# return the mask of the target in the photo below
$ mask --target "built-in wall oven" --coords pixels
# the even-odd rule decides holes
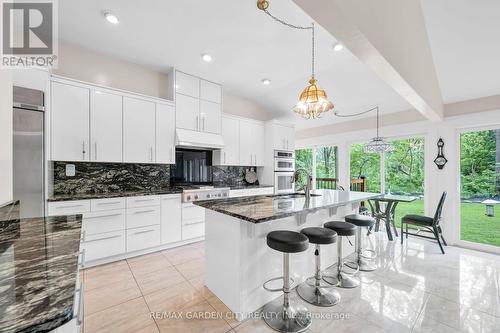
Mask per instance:
[[[276,150],[274,153],[274,184],[275,194],[279,194],[290,193],[294,192],[294,186],[293,177],[295,169],[295,155],[293,151],[286,151]]]

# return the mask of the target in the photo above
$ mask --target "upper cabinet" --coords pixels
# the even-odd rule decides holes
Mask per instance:
[[[51,87],[51,156],[53,160],[70,161],[90,161],[89,132],[89,102],[90,90],[87,88],[65,84],[57,82],[52,82]]]
[[[194,76],[176,71],[176,127],[195,131],[221,134],[222,94],[222,86],[199,78]]]
[[[173,106],[165,104],[156,104],[156,163],[173,164],[175,163],[175,109]]]
[[[284,150],[293,151],[295,148],[295,131],[294,127],[290,125],[286,125],[274,122],[269,122],[266,126],[266,137],[268,138],[268,142],[272,142],[272,148],[275,150]]]
[[[91,123],[90,130],[91,154],[90,161],[111,162],[122,162],[123,158],[122,153],[122,120],[123,98],[121,95],[100,90],[92,89],[91,94],[91,98],[90,119]]]
[[[265,132],[264,125],[258,122],[250,120],[240,120],[240,134],[239,138],[240,144],[240,165],[247,166],[264,166],[264,140]]]
[[[225,144],[224,148],[220,150],[214,151],[214,158],[215,164],[220,165],[236,166],[240,164],[240,129],[239,125],[241,121],[235,118],[226,116],[222,116],[222,124],[221,133]]]
[[[125,97],[123,101],[123,158],[124,162],[146,163],[151,163],[155,162],[156,118],[156,112],[155,103],[149,101],[133,98]]]

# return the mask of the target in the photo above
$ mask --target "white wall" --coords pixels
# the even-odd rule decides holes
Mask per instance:
[[[254,102],[250,100],[228,93],[224,92],[223,101],[223,112],[229,114],[235,115],[248,118],[264,121],[272,119],[272,115],[265,111],[261,106]]]
[[[425,194],[425,211],[427,215],[433,216],[438,201],[443,191],[448,191],[448,197],[443,210],[443,232],[449,243],[453,244],[459,242],[460,206],[460,161],[459,157],[460,151],[460,143],[459,132],[465,129],[479,128],[484,126],[500,128],[500,110],[489,111],[451,117],[447,117],[441,122],[422,121],[381,127],[381,135],[389,139],[394,139],[413,136],[420,136],[425,138]],[[349,146],[354,143],[361,143],[366,142],[374,136],[374,129],[362,130],[296,140],[296,147],[299,148],[323,145],[338,145],[338,160],[340,184],[346,187],[349,182]],[[444,152],[448,162],[443,170],[439,170],[433,161],[437,154],[437,140],[441,137],[445,141]]]
[[[13,143],[13,126],[12,103],[13,99],[12,92],[12,72],[9,70],[0,70],[0,205],[1,205],[13,200],[13,171],[12,167],[13,163],[12,151]]]

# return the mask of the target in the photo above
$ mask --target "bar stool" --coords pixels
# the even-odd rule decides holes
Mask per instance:
[[[355,241],[356,245],[356,249],[357,265],[360,271],[373,271],[377,268],[374,264],[369,262],[370,259],[374,259],[375,256],[373,255],[369,257],[363,254],[364,250],[363,245],[362,228],[365,227],[369,228],[373,226],[375,222],[375,219],[371,217],[366,215],[356,214],[353,214],[345,216],[345,221],[353,224],[359,227],[356,232]],[[370,250],[371,253],[375,251]]]
[[[271,279],[262,284],[264,289],[272,292],[283,291],[283,300],[280,298],[268,303],[263,307],[264,321],[272,328],[277,331],[291,333],[302,332],[308,329],[311,324],[311,314],[307,308],[298,304],[292,307],[290,303],[290,291],[292,288],[290,284],[290,276],[289,257],[290,253],[296,253],[306,251],[309,245],[308,238],[303,234],[296,232],[285,230],[278,230],[267,233],[267,245],[271,248],[283,253],[283,276]],[[266,286],[269,282],[283,279],[283,288],[273,289]]]
[[[297,293],[302,299],[311,304],[319,306],[333,306],[340,302],[340,295],[338,291],[334,290],[332,285],[328,284],[321,284],[323,277],[321,271],[321,266],[320,245],[332,244],[336,242],[337,234],[335,231],[320,227],[309,227],[301,230],[301,233],[308,237],[309,243],[317,245],[314,253],[315,257],[315,276],[309,278],[297,287]]]
[[[324,224],[325,228],[332,230],[336,232],[338,236],[337,247],[338,260],[337,271],[337,276],[335,277],[327,276],[323,277],[323,280],[333,285],[344,288],[354,288],[360,286],[360,281],[355,275],[359,270],[358,266],[352,274],[343,271],[344,264],[350,264],[354,266],[357,266],[357,262],[344,262],[343,255],[342,242],[343,236],[351,236],[355,235],[358,228],[356,225],[347,222],[339,221],[332,221]]]

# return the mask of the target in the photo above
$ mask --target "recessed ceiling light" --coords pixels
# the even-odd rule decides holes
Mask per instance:
[[[202,54],[202,57],[203,61],[207,62],[211,62],[212,60],[212,56],[209,54]]]
[[[262,79],[261,81],[263,85],[269,85],[271,84],[271,80],[269,79]]]
[[[119,21],[118,17],[111,13],[112,12],[107,11],[105,13],[104,11],[104,16],[108,22],[109,22],[113,24],[118,24],[119,22]]]
[[[334,51],[339,51],[343,49],[344,48],[342,44],[340,43],[335,43],[333,47]]]

